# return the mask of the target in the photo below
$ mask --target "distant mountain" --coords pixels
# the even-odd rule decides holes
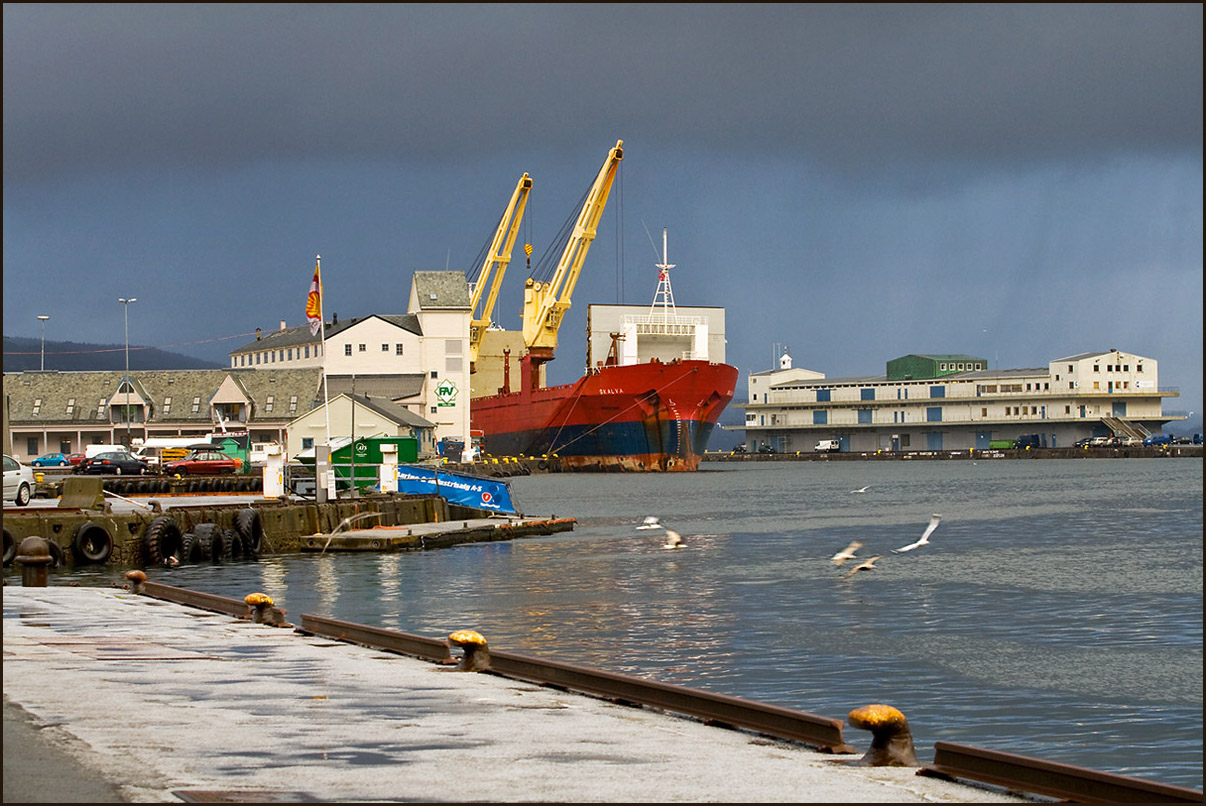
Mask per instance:
[[[123,371],[126,367],[126,350],[123,344],[113,345],[46,341],[45,346],[45,369],[64,371]],[[129,370],[163,370],[218,369],[227,365],[161,350],[129,345]],[[36,371],[42,368],[42,343],[40,339],[3,336],[3,372]]]

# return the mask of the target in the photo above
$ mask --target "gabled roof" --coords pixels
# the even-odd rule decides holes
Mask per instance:
[[[417,397],[422,394],[426,377],[422,372],[413,374],[399,374],[358,376],[346,375],[327,375],[328,394],[350,394],[354,390],[357,395],[377,400],[399,401]]]
[[[358,317],[343,321],[335,321],[325,324],[323,333],[311,335],[309,325],[295,326],[260,334],[256,339],[231,351],[231,355],[283,349],[307,345],[316,345],[322,341],[371,319],[379,319],[416,335],[422,336],[422,330],[417,316],[413,314],[372,314],[366,317]]]
[[[238,369],[137,371],[129,374],[135,387],[150,405],[150,423],[175,422],[190,424],[207,424],[211,422],[210,403],[217,390],[228,380],[252,402],[254,419],[260,422],[284,421],[313,408],[320,390],[321,367],[290,369]],[[117,391],[125,372],[116,371],[52,372],[5,373],[3,377],[4,392],[10,403],[10,416],[13,423],[67,425],[85,427],[109,423],[108,402]],[[292,413],[288,410],[289,400],[296,395],[298,408]],[[274,397],[273,412],[266,411],[268,396]],[[193,412],[194,399],[198,410]]]

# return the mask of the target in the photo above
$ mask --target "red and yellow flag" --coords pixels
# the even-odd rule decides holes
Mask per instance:
[[[316,258],[316,266],[306,303],[306,315],[309,321],[311,334],[316,336],[322,324],[322,287],[320,273],[320,260]]]

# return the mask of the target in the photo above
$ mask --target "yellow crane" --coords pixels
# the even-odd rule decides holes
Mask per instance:
[[[507,207],[501,219],[488,253],[471,292],[471,312],[469,344],[471,372],[475,371],[485,333],[491,325],[492,314],[507,267],[511,259],[511,254],[532,184],[529,174],[524,173],[518,182]],[[488,287],[484,305],[478,313],[484,292]]]
[[[545,284],[529,278],[525,283],[523,317],[523,339],[534,365],[553,359],[557,343],[558,330],[566,309],[570,309],[572,293],[590,246],[597,233],[597,228],[622,156],[623,143],[620,139],[610,151],[587,196],[553,277]]]

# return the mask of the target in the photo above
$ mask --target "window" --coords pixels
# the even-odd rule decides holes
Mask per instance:
[[[981,417],[987,418],[988,414],[988,409],[985,407],[981,409]]]
[[[31,413],[34,415],[38,415],[42,404],[42,398],[35,398],[32,409]]]
[[[309,359],[310,355],[310,348],[307,344],[304,348],[304,357]]]
[[[1100,372],[1100,366],[1095,364],[1093,367],[1093,371],[1096,372]]]
[[[945,386],[936,385],[930,387],[930,398],[945,398]]]
[[[345,356],[352,356],[352,345],[349,343],[344,345]]]
[[[829,402],[831,399],[831,389],[818,389],[816,392],[816,400],[819,402]]]
[[[274,395],[268,395],[266,399],[265,412],[272,412],[274,407]]]
[[[361,342],[358,346],[358,352],[366,352],[366,344]]]
[[[314,439],[311,437],[303,437],[301,442],[303,450],[310,449],[314,447]]]
[[[199,396],[194,396],[192,403],[192,412],[197,413],[199,412],[201,400]]]
[[[75,407],[76,399],[74,398],[69,398],[66,408],[66,415],[73,415]]]
[[[1136,366],[1136,371],[1141,373],[1142,371],[1143,373],[1143,366],[1144,365],[1140,364]]]
[[[171,410],[172,400],[172,396],[166,396],[163,403],[162,412],[165,415],[169,414]]]
[[[395,346],[395,354],[400,356],[403,355],[403,344],[398,342]]]
[[[927,407],[927,422],[942,422],[942,407]]]
[[[434,415],[438,413],[438,408],[434,406],[430,408],[430,413]]]
[[[857,422],[860,424],[872,424],[872,411],[869,409],[861,409],[857,411]]]
[[[389,345],[385,343],[384,342],[381,346],[382,352],[388,352],[389,350]]]
[[[445,339],[445,351],[446,355],[461,355],[463,352],[461,340],[455,339]]]
[[[290,412],[296,412],[298,399],[296,395],[292,395],[290,399],[290,403],[289,408]]]
[[[1064,413],[1067,414],[1071,414],[1071,406],[1066,404]]]
[[[875,388],[862,388],[860,391],[860,400],[875,400]]]
[[[827,424],[827,411],[823,410],[818,410],[813,412],[813,424]]]
[[[39,443],[38,436],[27,437],[27,449],[26,453],[31,456],[37,456],[40,452],[38,447]]]
[[[1066,370],[1070,373],[1074,373],[1074,365],[1068,365],[1068,370]]]
[[[96,414],[96,419],[100,420],[105,418],[106,400],[102,398],[98,403]]]
[[[431,371],[429,376],[433,379],[438,378],[438,372],[436,371]]]

